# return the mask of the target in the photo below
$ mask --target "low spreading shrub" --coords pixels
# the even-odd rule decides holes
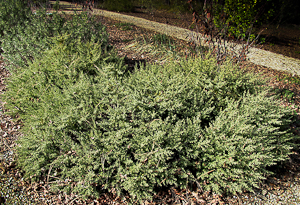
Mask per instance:
[[[9,68],[13,69],[17,67],[27,67],[28,63],[37,57],[46,50],[51,48],[51,38],[62,35],[69,35],[73,37],[68,39],[69,42],[64,43],[75,44],[74,39],[79,39],[83,42],[87,42],[93,39],[101,40],[104,47],[108,47],[108,35],[105,30],[105,27],[98,21],[84,13],[74,15],[70,17],[63,14],[53,13],[47,13],[46,10],[42,9],[34,13],[33,14],[25,4],[13,2],[17,5],[10,5],[9,1],[4,1],[2,9],[11,8],[11,9],[3,13],[6,15],[0,15],[0,23],[6,21],[7,16],[14,20],[8,20],[9,24],[3,28],[1,39],[1,49],[3,52],[2,56],[9,62]]]
[[[172,186],[186,188],[188,182],[196,182],[205,189],[220,193],[232,193],[250,190],[269,174],[268,167],[286,159],[292,147],[293,138],[286,127],[290,122],[291,111],[281,106],[261,84],[261,80],[251,74],[244,73],[230,64],[217,66],[214,60],[191,59],[164,65],[151,65],[137,69],[130,73],[126,72],[123,62],[110,53],[101,52],[102,44],[93,42],[83,43],[79,42],[73,46],[55,41],[54,46],[43,53],[42,58],[34,60],[27,69],[16,71],[8,83],[8,89],[5,94],[7,105],[13,115],[18,115],[24,123],[22,130],[24,136],[19,139],[17,152],[18,164],[25,172],[25,177],[34,180],[44,176],[51,183],[54,190],[78,192],[83,196],[97,196],[101,191],[108,190],[121,194],[129,193],[133,201],[151,198],[157,188]]]
[[[39,11],[34,15],[27,11],[19,14],[20,21],[10,21],[10,27],[4,27],[1,45],[5,56],[13,67],[17,66],[7,83],[7,89],[3,100],[12,115],[21,119],[23,136],[18,140],[17,157],[18,166],[25,172],[25,178],[35,180],[45,177],[54,190],[79,193],[83,197],[99,195],[103,190],[119,194],[130,194],[132,201],[150,199],[158,188],[173,186],[185,189],[188,184],[195,183],[204,189],[218,193],[235,193],[253,189],[263,179],[272,173],[267,168],[287,159],[293,147],[294,137],[289,131],[292,111],[282,106],[258,77],[242,71],[230,64],[217,65],[214,59],[190,59],[162,65],[151,65],[129,72],[124,63],[112,50],[108,50],[107,35],[103,26],[84,14],[76,15],[69,20],[56,14],[49,15],[44,11]],[[0,15],[2,25],[4,17]]]

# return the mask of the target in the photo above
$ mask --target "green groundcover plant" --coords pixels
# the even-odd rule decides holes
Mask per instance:
[[[21,1],[13,0],[10,1],[6,0],[1,0],[0,3],[0,34],[1,38],[3,35],[3,31],[8,29],[13,26],[22,24],[27,21],[28,21],[30,16],[31,12],[30,8],[27,6],[25,1]]]
[[[103,25],[93,17],[90,16],[86,13],[82,13],[69,16],[63,14],[53,13],[49,13],[44,9],[40,9],[33,13],[24,1],[11,0],[13,1],[2,0],[0,3],[0,31],[2,56],[5,58],[8,63],[10,70],[20,67],[25,67],[34,59],[40,56],[45,50],[50,49],[52,43],[51,38],[52,37],[63,35],[68,35],[73,38],[68,38],[68,44],[74,44],[74,39],[79,39],[83,42],[91,41],[91,39],[95,39],[100,40],[101,38],[103,48],[108,46],[108,36]]]
[[[25,123],[21,131],[25,134],[18,140],[17,157],[19,166],[24,170],[26,179],[37,180],[44,175],[52,185],[53,190],[72,191],[80,194],[84,197],[99,195],[103,191],[114,191],[120,194],[128,193],[133,201],[138,200],[151,199],[158,188],[172,186],[186,188],[187,184],[196,182],[205,189],[218,193],[234,193],[246,190],[251,191],[263,179],[272,173],[266,168],[287,159],[293,146],[294,136],[287,130],[292,114],[290,109],[282,107],[276,99],[263,85],[260,79],[251,74],[246,74],[229,63],[218,67],[213,59],[191,59],[163,65],[150,65],[128,72],[121,59],[117,58],[115,53],[102,51],[102,43],[94,40],[83,43],[79,39],[73,44],[61,43],[61,39],[71,38],[67,35],[53,39],[51,49],[44,51],[42,57],[34,60],[26,69],[17,69],[10,78],[5,96],[6,106],[14,116],[18,116]]]

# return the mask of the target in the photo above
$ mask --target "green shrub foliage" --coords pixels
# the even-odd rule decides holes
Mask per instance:
[[[292,147],[292,136],[285,127],[290,121],[291,111],[281,106],[261,84],[261,80],[251,74],[246,74],[229,64],[217,67],[214,60],[186,60],[162,66],[153,65],[128,73],[121,60],[112,53],[102,52],[102,42],[92,42],[83,43],[79,40],[73,45],[56,40],[51,49],[44,52],[41,58],[29,63],[28,69],[19,69],[11,77],[5,94],[7,105],[13,115],[18,115],[24,123],[22,130],[24,134],[19,140],[19,146],[17,150],[18,165],[24,170],[27,178],[38,179],[41,175],[47,177],[55,189],[77,192],[84,196],[96,196],[103,190],[114,190],[119,194],[129,193],[133,201],[151,198],[156,188],[167,186],[186,188],[188,182],[197,182],[205,189],[220,193],[233,193],[252,189],[262,179],[270,173],[266,168],[286,159]],[[69,35],[60,38],[68,40]]]
[[[0,14],[0,23],[6,22],[7,18],[9,18],[8,23],[3,27],[1,38],[2,43],[1,46],[4,58],[9,62],[11,68],[22,67],[27,66],[29,62],[51,47],[51,38],[63,35],[68,35],[73,38],[68,38],[68,42],[63,43],[73,44],[75,43],[74,39],[79,39],[83,42],[91,41],[93,39],[98,41],[101,40],[104,47],[108,46],[108,36],[103,25],[94,18],[87,15],[87,13],[83,13],[71,16],[61,15],[57,13],[47,13],[45,9],[39,10],[35,13],[31,12],[27,5],[20,3],[21,1],[13,2],[17,5],[12,5],[6,0],[1,7],[1,12],[5,10],[4,15]]]
[[[0,3],[0,36],[3,37],[3,31],[20,24],[24,24],[27,20],[28,22],[31,12],[30,8],[27,5],[25,1],[11,0],[10,1],[6,0],[1,0]]]
[[[222,35],[226,35],[238,38],[239,39],[246,39],[250,36],[250,40],[255,40],[255,35],[251,32],[253,32],[253,28],[267,22],[271,19],[274,14],[274,6],[273,4],[274,0],[270,0],[266,1],[262,0],[222,0],[200,1],[194,1],[190,0],[190,6],[193,8],[192,11],[198,13],[199,16],[197,17],[201,24],[199,25],[205,27],[205,29],[210,29],[210,32],[221,33]]]

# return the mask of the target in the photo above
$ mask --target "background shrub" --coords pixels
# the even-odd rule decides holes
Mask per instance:
[[[132,1],[133,0],[115,0],[111,1],[104,1],[104,3],[103,5],[105,9],[113,11],[124,12],[132,12],[134,9],[134,5]]]
[[[235,37],[239,39],[244,39],[250,37],[252,41],[254,37],[252,31],[255,25],[260,25],[268,20],[273,15],[274,11],[272,7],[267,7],[267,5],[271,5],[271,2],[267,1],[255,0],[242,0],[238,1],[230,0],[216,0],[200,2],[195,0],[189,2],[192,12],[195,12],[197,21],[200,23],[200,28],[206,30],[211,30],[205,32],[208,33],[212,32],[216,33],[220,32],[221,34],[226,36]]]
[[[291,110],[280,107],[278,102],[260,85],[261,81],[252,75],[243,73],[229,64],[218,67],[213,59],[204,61],[199,59],[184,61],[163,66],[155,65],[128,73],[122,62],[109,53],[101,53],[102,43],[77,43],[74,48],[56,41],[55,46],[44,53],[42,58],[34,60],[26,70],[15,72],[8,84],[8,90],[5,95],[7,104],[12,113],[20,116],[24,123],[23,131],[24,135],[19,141],[18,156],[18,164],[25,172],[27,178],[37,179],[41,176],[55,176],[53,189],[78,192],[83,196],[97,196],[102,189],[115,190],[119,194],[130,193],[132,201],[151,198],[157,188],[167,186],[186,188],[188,182],[197,182],[207,189],[219,193],[227,192],[232,193],[250,190],[262,179],[271,173],[265,168],[286,159],[292,147],[292,136],[285,127],[290,122]]]
[[[12,0],[8,2],[8,1],[3,0],[1,1],[0,2],[0,7],[1,11],[0,16],[1,22],[0,20],[1,35],[3,35],[3,30],[4,30],[19,23],[23,23],[24,21],[28,20],[28,14],[29,16],[31,12],[30,8],[28,8],[26,3],[23,1]]]
[[[79,39],[83,42],[91,41],[93,38],[95,42],[100,40],[103,47],[108,47],[108,35],[105,30],[105,27],[98,21],[84,13],[72,16],[60,15],[57,13],[47,13],[46,10],[42,9],[33,14],[28,7],[24,4],[13,2],[17,5],[12,5],[6,0],[1,8],[6,9],[6,7],[11,8],[9,11],[8,16],[13,15],[11,18],[9,25],[4,27],[3,32],[1,48],[2,49],[4,58],[9,62],[11,70],[14,67],[26,67],[28,63],[38,56],[44,51],[51,48],[51,37],[66,35],[72,36],[72,38],[68,38],[68,42],[63,42],[69,44],[73,44],[76,42],[72,39]],[[0,22],[4,22],[6,20],[7,16],[1,16]],[[17,14],[17,19],[13,16]]]

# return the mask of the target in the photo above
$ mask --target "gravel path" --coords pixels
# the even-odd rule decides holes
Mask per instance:
[[[100,9],[93,9],[93,12],[90,12],[94,15],[98,15],[106,17],[123,22],[133,24],[139,27],[147,29],[170,36],[186,41],[190,41],[193,39],[204,45],[206,44],[203,36],[198,33],[182,28],[170,25],[152,21],[137,17],[122,14],[115,12],[108,11]],[[249,52],[247,55],[247,59],[254,64],[263,66],[271,68],[277,70],[281,70],[286,71],[290,73],[295,74],[300,76],[300,60],[271,52],[262,49],[250,47]],[[67,5],[69,6],[68,9],[71,12],[76,9],[77,10],[82,7],[78,6],[76,8],[75,4],[71,4],[68,2],[60,1],[60,4]],[[242,49],[240,44],[235,49],[239,50]],[[225,44],[230,45],[232,43],[225,42]],[[49,1],[54,5],[55,1]]]
[[[94,9],[93,14],[98,15],[104,16],[116,20],[128,23],[131,23],[137,26],[157,32],[183,40],[188,41],[192,39],[201,39],[201,45],[205,44],[203,36],[199,36],[199,34],[190,30],[178,27],[156,22],[137,17],[122,14],[114,12],[106,11],[107,10]],[[298,59],[287,57],[280,54],[273,53],[269,51],[267,51],[257,48],[250,48],[247,57],[249,61],[258,65],[266,66],[267,67],[278,70],[284,70],[293,74],[296,74],[300,76],[300,60]],[[237,49],[241,49],[239,45]],[[229,44],[228,42],[225,44]]]

